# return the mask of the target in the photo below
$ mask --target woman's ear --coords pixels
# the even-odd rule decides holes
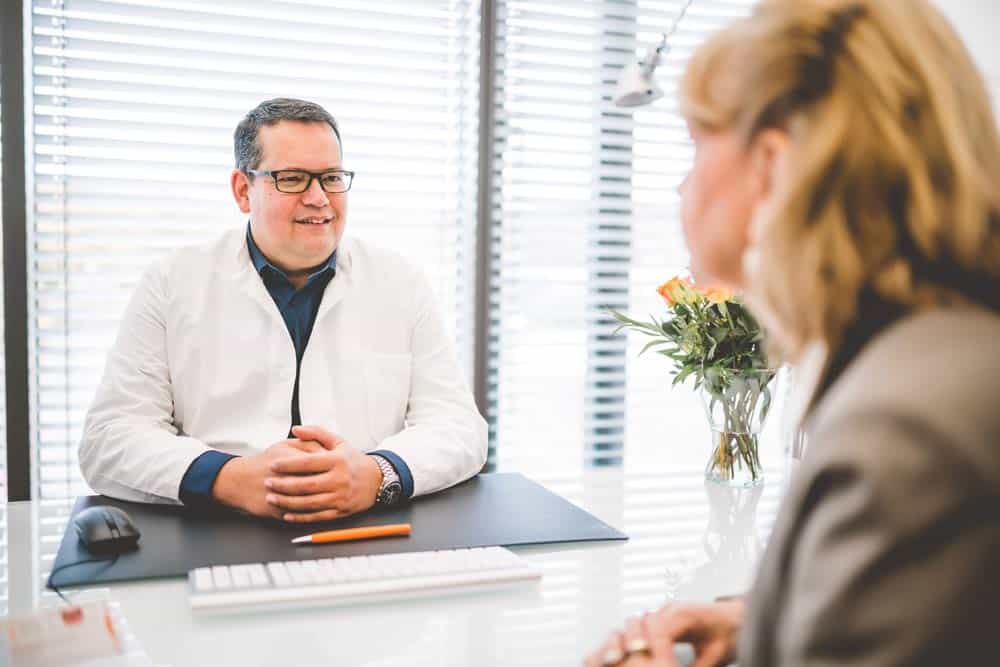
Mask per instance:
[[[785,187],[789,150],[791,145],[788,135],[781,130],[764,130],[759,134],[749,148],[749,181],[751,190],[752,206],[747,232],[747,244],[742,259],[742,279],[745,285],[752,285],[761,264],[760,245],[770,223],[776,215],[781,199],[781,193]]]
[[[762,236],[766,226],[776,213],[784,191],[787,186],[787,179],[791,142],[787,133],[776,129],[761,131],[749,149],[751,196],[753,200],[752,210],[748,234],[748,240],[751,245],[756,245]]]
[[[759,133],[750,146],[750,161],[751,179],[754,189],[754,195],[758,202],[769,200],[774,196],[775,192],[782,189],[787,166],[790,143],[789,135],[784,131],[777,129],[767,129]]]
[[[231,188],[234,199],[238,207],[243,214],[250,214],[249,189],[249,183],[247,175],[238,169],[234,169],[231,174]]]

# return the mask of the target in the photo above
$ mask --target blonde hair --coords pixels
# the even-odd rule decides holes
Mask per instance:
[[[987,90],[963,45],[944,18],[924,0],[764,0],[749,18],[713,36],[692,55],[681,86],[682,107],[689,122],[706,130],[735,130],[749,148],[762,129],[782,128],[791,136],[792,181],[754,241],[757,271],[747,277],[748,294],[786,333],[783,352],[795,360],[807,342],[821,340],[834,350],[857,313],[859,296],[866,290],[908,309],[962,299],[1000,304],[1000,142]]]

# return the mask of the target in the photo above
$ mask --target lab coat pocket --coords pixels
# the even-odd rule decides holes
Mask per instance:
[[[386,438],[400,432],[404,427],[405,419],[410,393],[412,355],[407,353],[399,354],[378,354],[368,353],[366,357],[365,372],[365,381],[368,399],[369,430],[376,445]]]

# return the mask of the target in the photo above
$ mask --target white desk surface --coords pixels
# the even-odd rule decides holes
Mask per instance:
[[[518,548],[514,550],[538,565],[544,573],[541,583],[499,593],[478,593],[446,598],[332,608],[210,617],[193,615],[188,605],[186,578],[108,585],[106,594],[119,602],[130,627],[155,664],[179,666],[269,665],[489,667],[494,665],[541,666],[575,665],[627,616],[675,599],[702,600],[746,590],[785,489],[781,468],[768,470],[765,485],[750,489],[731,489],[706,483],[699,468],[635,474],[615,469],[596,469],[569,476],[536,480],[631,536],[629,541]],[[13,615],[58,602],[44,585],[72,503],[36,501],[4,505],[5,523],[2,550],[7,598],[5,613]]]

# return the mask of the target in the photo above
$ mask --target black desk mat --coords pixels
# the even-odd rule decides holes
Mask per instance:
[[[418,498],[397,508],[373,510],[339,520],[308,525],[291,525],[229,511],[196,512],[180,506],[133,503],[98,496],[78,497],[72,514],[95,505],[114,505],[129,513],[141,533],[138,550],[121,555],[116,562],[86,563],[56,572],[55,582],[59,587],[162,577],[186,576],[190,569],[212,565],[224,565],[488,546],[507,546],[604,540],[625,540],[627,536],[540,485],[516,473],[482,474],[447,490]],[[323,530],[395,523],[412,523],[412,535],[324,545],[291,545],[290,538]],[[104,556],[90,554],[78,539],[70,519],[52,570],[65,564]]]

